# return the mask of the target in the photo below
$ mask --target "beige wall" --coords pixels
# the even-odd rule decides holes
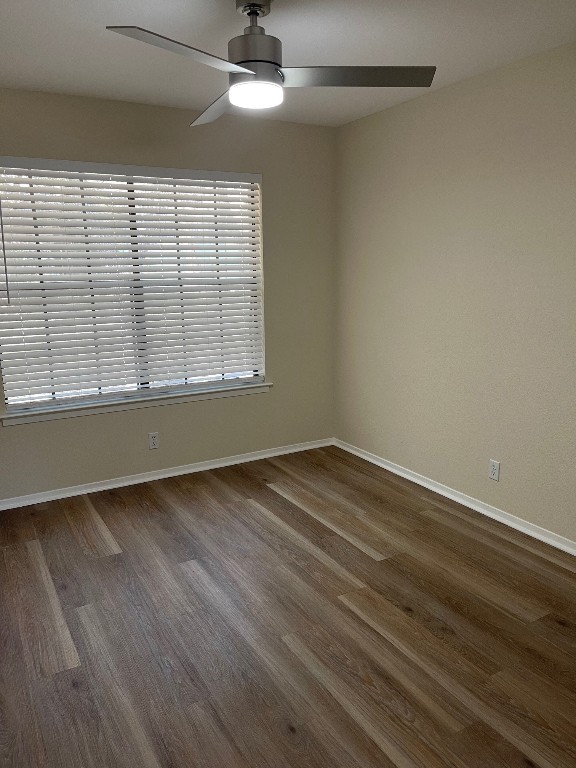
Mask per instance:
[[[342,128],[340,136],[339,215],[338,436],[349,443],[576,541],[576,46],[569,46],[422,97]],[[487,480],[488,458],[502,461],[500,483]]]
[[[100,100],[0,90],[0,155],[8,155],[263,173],[266,362],[268,376],[275,384],[269,393],[0,428],[0,499],[331,436],[334,432],[332,316],[334,291],[334,207],[335,130],[255,119],[225,118],[212,125],[191,130],[188,126],[192,115],[180,110]],[[161,449],[151,452],[147,449],[147,432],[160,432]]]

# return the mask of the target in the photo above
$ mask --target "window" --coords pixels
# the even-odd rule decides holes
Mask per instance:
[[[264,382],[260,184],[257,176],[69,163],[4,160],[0,161],[0,205],[3,253],[0,292],[0,360],[7,412],[41,409],[181,393]]]

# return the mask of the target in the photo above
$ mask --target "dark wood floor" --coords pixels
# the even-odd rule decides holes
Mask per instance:
[[[0,765],[13,767],[278,768],[487,768],[506,767],[575,768],[576,756],[576,560],[334,448],[330,448],[0,513]]]

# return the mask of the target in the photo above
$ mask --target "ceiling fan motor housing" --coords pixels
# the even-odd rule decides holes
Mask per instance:
[[[254,14],[258,16],[265,16],[269,14],[272,0],[236,0],[236,7],[238,12],[244,15],[250,15]]]
[[[282,65],[282,43],[278,38],[266,34],[264,28],[258,25],[254,25],[246,28],[244,34],[231,39],[228,45],[228,55],[229,61],[246,66],[253,71],[255,75],[239,73],[230,74],[230,85],[252,80],[259,80],[276,83],[282,85],[283,77],[280,69]]]

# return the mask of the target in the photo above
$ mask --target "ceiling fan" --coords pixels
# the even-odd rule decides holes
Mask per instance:
[[[191,125],[196,126],[214,121],[226,112],[229,104],[250,109],[260,109],[278,106],[283,102],[283,88],[335,86],[358,87],[430,87],[435,74],[436,66],[334,66],[282,67],[282,42],[277,38],[266,34],[264,28],[258,24],[260,18],[269,15],[272,0],[236,0],[237,11],[249,17],[250,25],[244,29],[244,34],[230,39],[228,46],[229,60],[223,59],[167,37],[136,26],[108,26],[107,29],[137,40],[177,53],[189,56],[199,62],[220,70],[229,73],[229,89],[208,107]]]

